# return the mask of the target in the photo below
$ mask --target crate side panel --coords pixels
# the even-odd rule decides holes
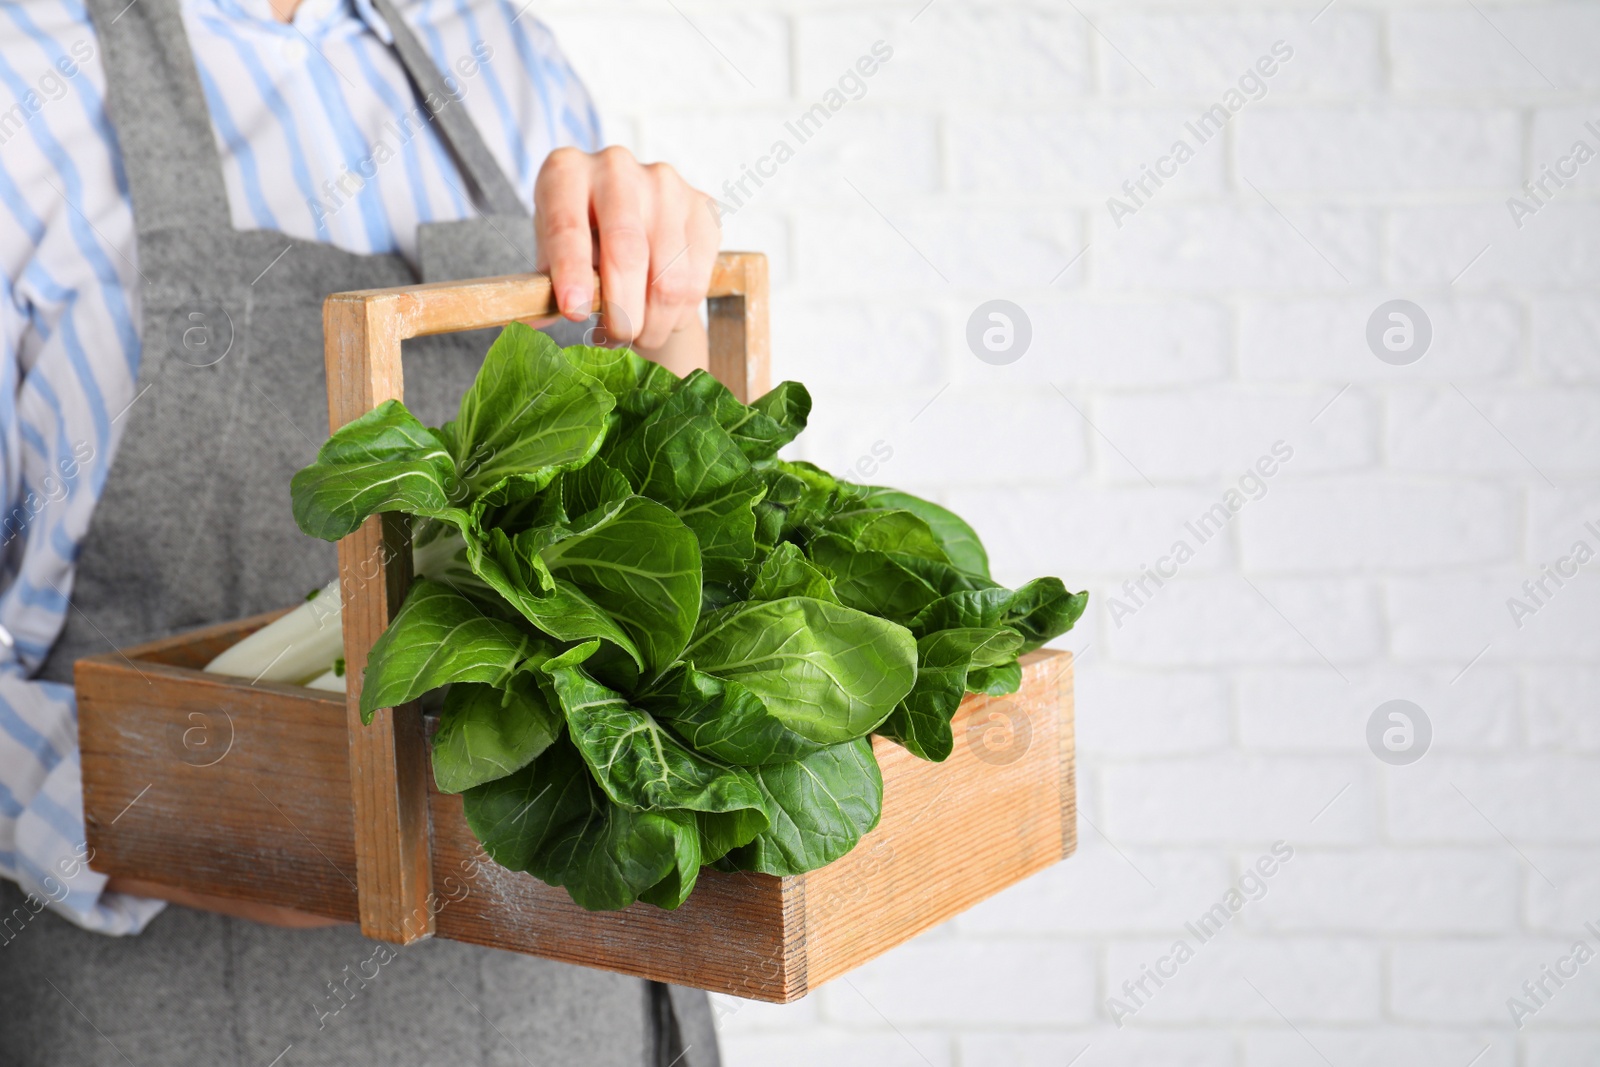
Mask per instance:
[[[81,660],[76,670],[86,820],[94,870],[212,895],[269,903],[342,920],[356,919],[355,872],[343,701],[284,686],[251,686],[246,682],[146,661],[125,662],[108,658]]]
[[[692,896],[674,912],[640,904],[617,912],[588,912],[572,902],[564,889],[550,887],[532,876],[499,867],[485,855],[466,824],[460,797],[436,793],[432,797],[435,909],[438,936],[752,999],[779,1002],[797,998],[805,992],[802,905],[805,879],[702,870]]]
[[[807,964],[812,988],[862,964],[1064,857],[1075,842],[1072,781],[1070,654],[1037,652],[1024,660],[1024,682],[1017,693],[1002,697],[968,697],[954,718],[955,749],[944,764],[926,763],[883,737],[873,741],[884,779],[884,803],[881,824],[847,856],[807,876]]]

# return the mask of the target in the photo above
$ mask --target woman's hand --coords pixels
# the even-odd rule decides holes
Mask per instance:
[[[535,184],[535,225],[541,272],[550,273],[558,306],[565,317],[578,321],[592,313],[592,272],[599,270],[603,295],[602,324],[609,341],[624,342],[679,374],[708,366],[707,338],[700,316],[722,235],[712,199],[692,187],[667,163],[640,164],[626,148],[612,146],[592,155],[566,146],[549,154]]]

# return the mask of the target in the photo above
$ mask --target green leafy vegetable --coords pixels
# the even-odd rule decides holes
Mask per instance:
[[[630,432],[608,449],[607,461],[627,476],[639,493],[678,509],[736,480],[750,469],[750,463],[728,432],[708,413],[704,400],[682,391],[674,393]]]
[[[960,517],[936,504],[897,490],[876,487],[867,489],[860,501],[867,507],[903,510],[912,513],[926,524],[951,564],[962,570],[985,578],[989,578],[989,564],[987,554],[975,531]]]
[[[882,778],[868,739],[832,745],[802,760],[757,768],[754,773],[767,799],[771,825],[748,845],[730,852],[731,867],[776,875],[800,874],[831,862],[847,853],[863,835],[875,827],[881,814]]]
[[[1058,578],[1041,578],[1013,590],[996,587],[954,592],[929,604],[909,624],[914,634],[922,635],[947,628],[1009,626],[1019,631],[1024,637],[1022,651],[1029,651],[1070,628],[1081,615],[1087,603],[1087,593],[1069,593]]]
[[[825,746],[792,729],[758,697],[738,681],[720,679],[686,664],[675,669],[656,690],[640,697],[641,704],[669,725],[696,750],[733,764],[747,767],[799,759]]]
[[[432,743],[432,758],[435,781],[442,792],[457,793],[520,770],[547,748],[559,734],[563,720],[549,706],[530,674],[515,674],[506,688],[471,682],[453,683],[445,698],[439,726]]]
[[[548,336],[515,321],[505,328],[490,349],[472,387],[462,398],[458,418],[443,429],[463,477],[475,494],[496,490],[513,478],[540,489],[561,471],[582,465],[594,455],[602,442],[606,417],[616,400],[601,382],[575,367]]]
[[[643,656],[645,668],[661,669],[673,662],[689,638],[698,610],[701,588],[700,547],[692,531],[662,504],[632,495],[604,513],[590,512],[590,522],[539,551],[539,560],[557,580],[566,579],[626,629]]]
[[[628,656],[639,670],[643,668],[643,657],[621,623],[593,601],[576,585],[553,577],[537,552],[541,531],[524,532],[513,538],[500,529],[492,529],[483,543],[475,533],[469,543],[469,558],[474,571],[532,626],[560,642],[585,641],[596,638],[605,639]]]
[[[749,774],[699,755],[674,737],[647,712],[630,704],[623,696],[597,683],[578,666],[553,662],[545,666],[567,721],[569,736],[601,787],[614,802],[635,810],[684,809],[701,812],[724,812],[746,809],[762,810],[762,800]]]
[[[671,893],[656,897],[657,905],[673,907],[685,900],[699,868],[699,830],[691,813],[680,811],[634,811],[611,802],[600,789],[573,745],[562,739],[522,771],[468,790],[463,800],[467,822],[492,859],[509,869],[529,872],[552,885],[565,886],[576,903],[593,911],[625,908],[662,881],[675,878]]]
[[[684,656],[709,675],[741,683],[785,726],[810,740],[828,745],[861,737],[883,721],[914,684],[917,652],[911,634],[901,626],[859,611],[807,597],[789,597],[781,600],[734,605],[704,617]]]
[[[776,600],[792,596],[803,596],[836,604],[840,603],[831,580],[815,565],[809,561],[794,543],[784,542],[776,547],[767,557],[757,572],[751,588],[750,599],[755,601]]]
[[[563,888],[586,909],[618,909],[640,902],[671,909],[688,898],[704,865],[792,876],[838,860],[878,823],[883,793],[871,735],[882,734],[929,761],[952,753],[951,720],[965,694],[1012,692],[1022,680],[1018,656],[1071,628],[1087,600],[1050,577],[1009,590],[996,584],[976,532],[946,508],[902,491],[845,483],[816,466],[776,456],[805,427],[812,401],[802,385],[787,381],[749,404],[703,371],[680,378],[626,350],[556,346],[546,336],[514,323],[495,340],[454,421],[425,428],[395,401],[339,429],[292,482],[294,515],[305,533],[331,540],[352,534],[370,515],[394,511],[412,517],[415,580],[357,680],[363,716],[446,689],[431,754],[438,788],[462,795],[468,824],[494,861]],[[268,648],[320,683],[338,652],[336,600],[315,599],[218,659],[244,670]]]
[[[953,747],[950,721],[969,686],[972,673],[1013,663],[1023,640],[1020,633],[1006,628],[963,628],[937,631],[917,641],[918,673],[913,690],[888,718],[880,732],[895,740],[923,759],[941,761],[949,757]]]
[[[710,580],[738,579],[757,551],[757,519],[755,509],[767,491],[759,478],[749,471],[716,489],[707,491],[677,508],[677,515],[695,535],[700,544],[705,575]]]
[[[967,677],[967,687],[969,692],[994,696],[1009,694],[1017,691],[1021,683],[1021,670],[1019,662],[1014,661],[991,667],[970,670]]]
[[[398,614],[371,649],[362,687],[360,706],[364,722],[370,723],[374,710],[407,703],[434,689],[454,682],[476,682],[503,686],[539,643],[538,639],[509,622],[487,616],[477,605],[444,584],[424,579],[414,583]]]
[[[390,400],[343,427],[320,448],[316,462],[296,473],[291,483],[295,519],[305,533],[332,541],[352,533],[373,513],[404,511],[414,515],[466,519],[459,506],[464,493],[452,458],[439,434],[423,426],[400,402]]]

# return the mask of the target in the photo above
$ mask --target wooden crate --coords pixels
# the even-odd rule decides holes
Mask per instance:
[[[76,664],[86,821],[95,870],[176,890],[267,903],[360,924],[367,935],[401,944],[436,935],[761,1000],[787,1002],[1073,852],[1076,838],[1070,654],[1038,651],[1025,658],[1023,688],[1007,698],[968,697],[955,718],[956,753],[944,764],[927,764],[880,737],[873,741],[884,779],[883,821],[850,854],[820,870],[790,878],[704,871],[689,901],[672,913],[641,904],[616,913],[586,913],[560,890],[488,862],[464,821],[460,797],[439,793],[430,777],[425,717],[417,706],[382,710],[368,727],[358,717],[359,682],[369,649],[399,606],[411,572],[400,524],[376,517],[340,544],[348,695],[202,673],[205,662],[275,616],[233,622],[81,660]],[[331,422],[337,427],[401,392],[399,351],[402,338],[542,317],[551,311],[548,280],[535,276],[512,277],[335,295],[325,306]],[[760,255],[724,254],[719,260],[710,302],[713,372],[745,400],[766,389],[766,266]]]

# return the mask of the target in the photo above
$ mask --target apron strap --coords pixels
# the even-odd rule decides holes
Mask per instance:
[[[653,1023],[653,1048],[647,1056],[646,1067],[721,1067],[721,1059],[710,1001],[705,992],[649,980],[647,984],[649,1010]]]
[[[130,189],[143,217],[138,221],[142,231],[196,225],[231,232],[231,215],[210,117],[177,0],[86,0],[100,43],[107,84],[107,108],[116,129]],[[527,218],[531,213],[485,143],[476,126],[445,84],[444,76],[389,0],[372,0],[375,8],[391,28],[396,54],[420,96],[451,101],[434,116],[441,136],[458,164],[481,214]]]
[[[130,6],[125,0],[86,0],[99,39],[107,85],[107,110],[116,130],[133,202],[138,205],[140,232],[196,225],[231,232],[231,217],[211,122],[177,0],[143,0]]]
[[[488,148],[475,124],[447,85],[444,76],[390,0],[372,0],[373,6],[392,31],[394,49],[422,101],[431,97],[448,102],[433,116],[440,134],[472,189],[473,197],[481,215],[528,217],[530,213],[514,186]]]

